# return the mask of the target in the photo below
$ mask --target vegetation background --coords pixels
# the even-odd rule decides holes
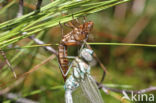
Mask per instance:
[[[59,69],[56,56],[41,47],[29,46],[33,45],[37,44],[27,36],[20,35],[23,31],[35,36],[47,44],[57,44],[61,39],[61,32],[57,21],[66,22],[72,20],[72,14],[82,22],[82,16],[86,14],[84,12],[74,15],[75,12],[82,11],[92,6],[83,6],[93,2],[102,2],[106,0],[84,0],[85,2],[81,4],[71,5],[70,2],[76,2],[76,0],[54,0],[56,5],[51,5],[50,9],[41,11],[41,13],[34,15],[30,14],[34,11],[37,0],[24,0],[24,16],[28,14],[33,15],[17,21],[17,14],[19,11],[18,0],[0,0],[0,48],[4,50],[8,59],[15,70],[17,74],[18,78],[14,79],[12,72],[8,68],[3,57],[0,55],[0,102],[7,103],[14,103],[19,98],[25,98],[43,103],[64,103],[64,87],[63,89],[64,82]],[[156,0],[130,0],[129,2],[117,5],[104,10],[97,6],[95,10],[87,12],[87,21],[92,20],[94,23],[94,28],[89,38],[89,42],[119,43],[127,43],[150,44],[156,44],[156,5]],[[156,47],[121,46],[115,46],[111,45],[91,45],[94,51],[107,69],[107,72],[103,84],[111,88],[133,90],[138,90],[152,86],[156,86]],[[103,98],[106,103],[124,103],[121,99],[122,93],[111,92],[107,94],[101,91]],[[98,62],[94,61],[91,72],[94,78],[98,81],[101,79],[103,72]],[[74,47],[70,47],[69,55],[76,55],[78,49]],[[43,0],[42,7],[52,3],[53,0]],[[15,95],[21,95],[17,98],[9,99],[7,95],[11,93]],[[64,27],[65,33],[67,33],[72,29]],[[57,51],[57,45],[51,45]],[[58,5],[58,10],[52,11]],[[109,0],[118,2],[123,0]],[[62,13],[66,14],[68,16],[61,16]],[[16,18],[15,20],[8,22],[8,21]],[[67,4],[61,5],[61,4],[68,2]],[[107,7],[107,5],[103,6],[101,7]],[[49,14],[53,12],[56,14]],[[156,93],[154,91],[150,93]],[[78,2],[83,2],[79,0]]]

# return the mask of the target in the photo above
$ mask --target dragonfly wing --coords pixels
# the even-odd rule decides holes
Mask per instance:
[[[73,99],[74,103],[104,103],[104,102],[101,95],[99,90],[93,78],[89,75],[86,75],[84,80],[80,82],[80,85],[79,90],[73,92]]]

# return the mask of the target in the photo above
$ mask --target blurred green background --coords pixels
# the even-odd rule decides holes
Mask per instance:
[[[11,62],[19,78],[14,79],[13,75],[5,64],[5,61],[0,54],[0,94],[2,93],[6,94],[13,93],[22,97],[43,103],[64,103],[64,87],[63,89],[64,82],[58,67],[57,57],[53,56],[45,63],[42,62],[52,55],[52,54],[41,47],[37,47],[35,48],[15,49],[6,51],[7,58],[11,61],[15,57],[17,53],[22,52],[22,55],[14,60],[14,62]],[[122,4],[116,6],[87,16],[87,20],[90,20],[94,22],[94,27],[92,32],[89,38],[89,42],[96,42],[119,43],[127,43],[150,44],[156,44],[156,5],[156,0],[132,0],[132,1]],[[109,87],[113,88],[138,90],[152,86],[156,86],[156,47],[145,47],[123,46],[113,46],[109,45],[105,46],[99,45],[94,46],[90,46],[94,49],[94,51],[108,70],[103,83]],[[48,44],[54,44],[59,43],[61,37],[60,28],[59,26],[55,26],[43,32],[38,32],[38,38]],[[19,0],[15,1],[4,13],[0,14],[0,23],[10,20],[16,17],[18,10],[18,1]],[[120,100],[121,93],[114,93],[106,94],[101,91],[104,99],[105,103],[119,103],[124,102]],[[94,61],[91,72],[93,77],[98,81],[100,81],[103,72],[98,62]],[[24,0],[24,14],[29,13],[35,9],[35,5],[38,0]],[[18,42],[11,45],[12,46],[24,46],[30,43],[35,44],[31,39],[27,38],[21,40]],[[0,102],[13,103],[17,100],[8,99],[6,95],[0,95]],[[0,9],[4,8],[4,7],[13,0],[0,0]],[[70,47],[69,55],[76,55],[77,49],[73,47]],[[53,0],[43,0],[42,6],[49,4]],[[72,29],[64,28],[66,34]],[[34,69],[38,69],[30,73],[24,74],[30,70]],[[58,46],[51,46],[57,50]],[[69,9],[68,13],[72,13],[73,11]],[[82,17],[78,20],[82,21]],[[156,93],[155,91],[149,93]],[[94,0],[97,1],[103,1],[101,0]]]

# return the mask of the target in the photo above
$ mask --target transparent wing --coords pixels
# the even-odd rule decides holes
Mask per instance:
[[[104,103],[102,97],[98,88],[95,82],[92,77],[87,75],[84,80],[85,81],[81,81],[80,83],[80,87],[72,93],[73,101],[73,103]]]

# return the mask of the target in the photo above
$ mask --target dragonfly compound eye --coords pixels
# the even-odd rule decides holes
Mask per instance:
[[[93,55],[93,51],[89,49],[84,48],[81,52],[80,56],[84,59],[84,60],[89,62],[93,60],[92,53]]]

